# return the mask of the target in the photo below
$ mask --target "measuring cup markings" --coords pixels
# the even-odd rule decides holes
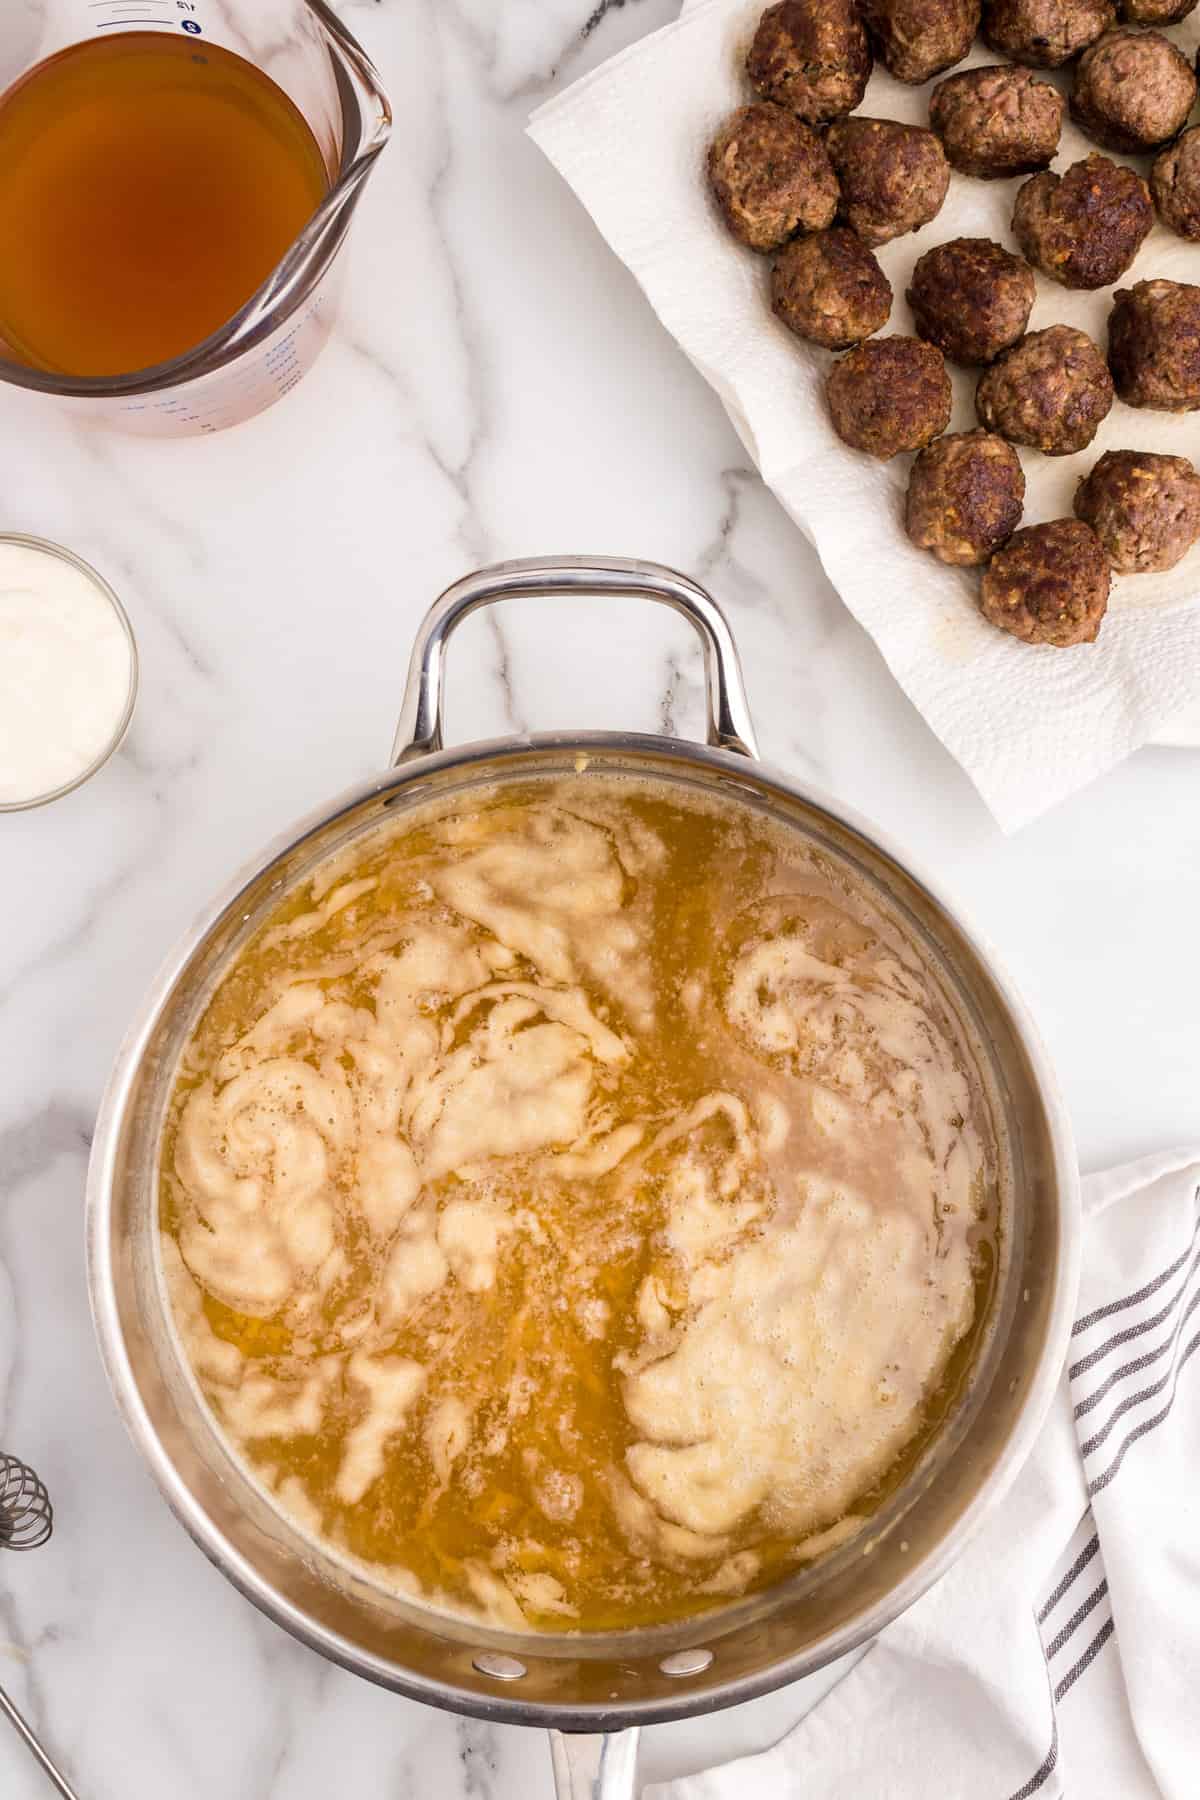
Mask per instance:
[[[190,37],[216,43],[236,52],[240,49],[235,36],[226,26],[219,12],[202,0],[51,0],[50,25],[57,25],[58,42],[54,47],[61,48],[86,36],[114,30],[137,30],[180,31]],[[54,53],[47,49],[42,55]]]

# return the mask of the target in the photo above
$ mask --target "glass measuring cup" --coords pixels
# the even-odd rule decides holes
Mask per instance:
[[[326,165],[330,184],[323,202],[262,286],[233,317],[201,343],[163,364],[121,376],[71,377],[33,367],[12,356],[0,336],[0,380],[55,397],[77,411],[125,430],[159,437],[211,433],[257,414],[292,389],[314,361],[332,329],[342,246],[358,199],[391,130],[391,109],[373,64],[323,0],[46,0],[42,9],[21,9],[0,26],[0,92],[41,62],[73,46],[124,31],[171,33],[232,52],[258,67],[293,101],[309,125]]]

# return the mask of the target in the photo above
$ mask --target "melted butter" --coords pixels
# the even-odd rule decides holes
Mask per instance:
[[[180,1333],[205,1393],[228,1437],[300,1525],[433,1606],[550,1630],[622,1627],[684,1615],[775,1580],[849,1536],[898,1484],[954,1401],[985,1319],[998,1246],[997,1154],[986,1086],[936,974],[869,894],[795,835],[735,802],[716,810],[681,790],[593,775],[473,797],[377,833],[290,895],[236,959],[187,1046],[176,1082],[161,1153],[162,1254]]]

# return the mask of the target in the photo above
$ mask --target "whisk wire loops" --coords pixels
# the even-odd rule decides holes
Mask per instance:
[[[0,1451],[0,1549],[24,1551],[39,1548],[47,1542],[53,1529],[53,1511],[46,1488],[31,1468],[11,1456]]]

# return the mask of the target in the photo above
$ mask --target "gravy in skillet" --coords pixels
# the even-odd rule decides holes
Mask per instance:
[[[176,1322],[196,1377],[227,1438],[288,1516],[377,1579],[442,1609],[522,1628],[598,1631],[678,1618],[773,1582],[854,1534],[906,1474],[956,1398],[985,1322],[1000,1250],[999,1149],[982,1064],[935,968],[860,877],[749,804],[610,774],[461,794],[366,837],[290,895],[240,953],[187,1043],[160,1152],[162,1255]]]

